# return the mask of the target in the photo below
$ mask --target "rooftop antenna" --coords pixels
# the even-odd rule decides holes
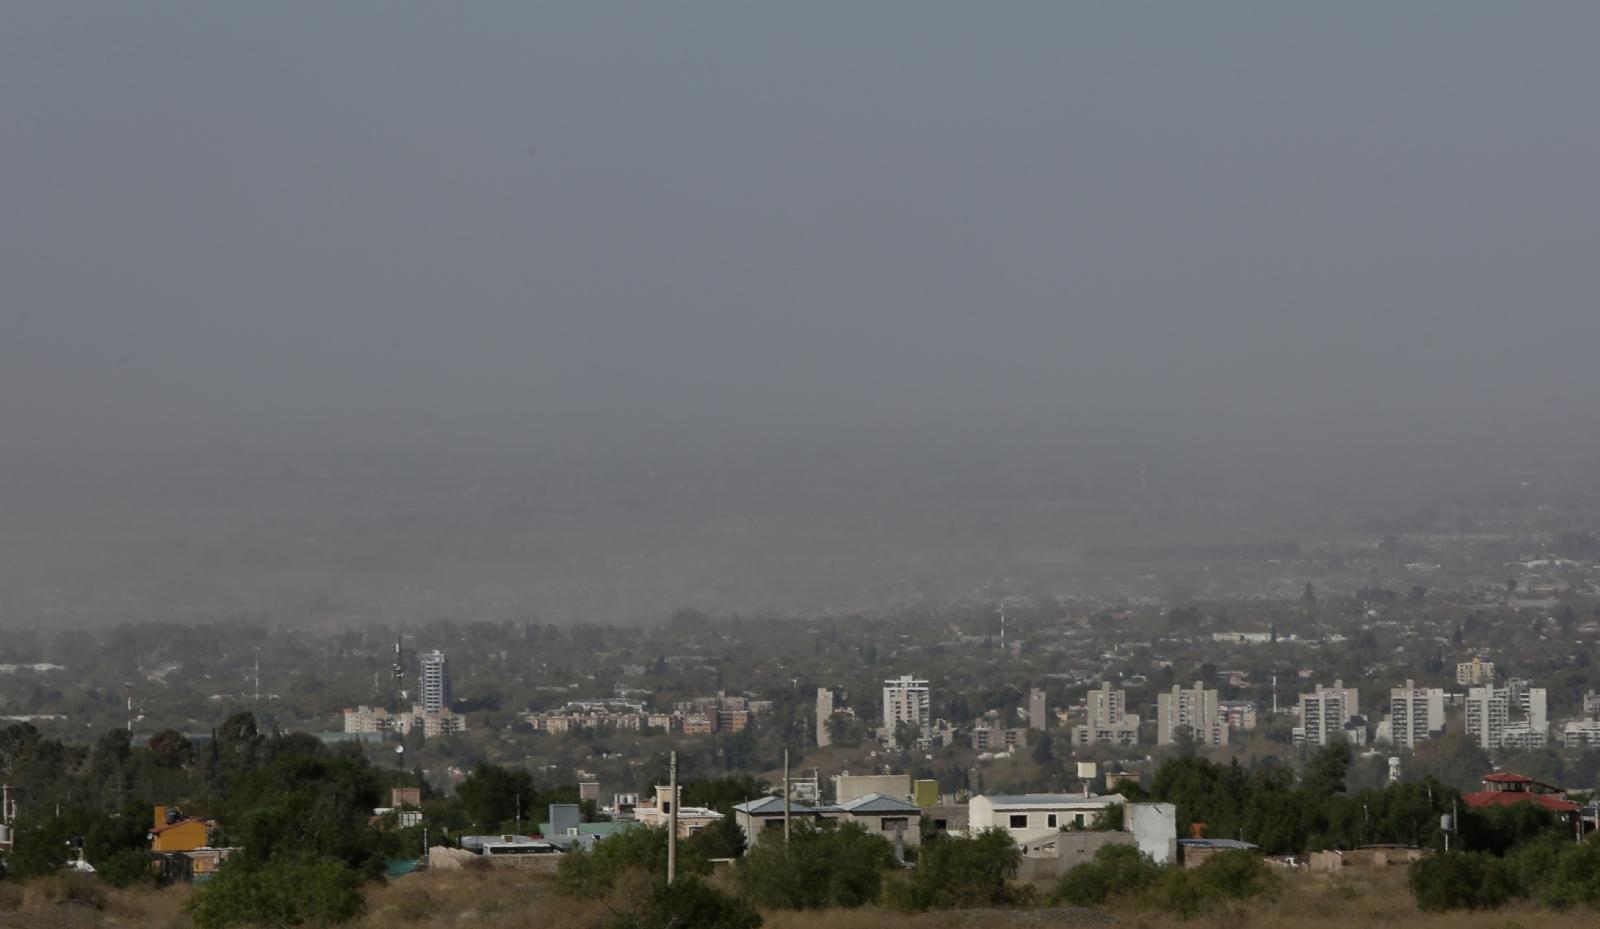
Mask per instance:
[[[132,686],[131,682],[125,682],[126,708],[126,729],[130,734],[132,731],[133,719],[132,690]]]
[[[397,630],[393,649],[394,657],[392,668],[393,678],[398,681],[404,678],[404,672],[402,656],[402,648],[403,626]]]

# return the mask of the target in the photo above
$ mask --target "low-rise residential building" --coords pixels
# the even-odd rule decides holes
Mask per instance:
[[[177,807],[155,806],[151,832],[151,852],[188,852],[208,846],[211,823],[207,820],[184,816]]]
[[[670,824],[674,799],[671,787],[664,785],[657,785],[653,799],[641,802],[634,808],[634,819],[646,826],[665,828]],[[714,824],[723,818],[722,814],[714,810],[702,807],[680,806],[677,813],[678,831],[680,837],[689,836]],[[679,786],[677,799],[681,799],[682,786]]]
[[[1570,821],[1576,819],[1580,810],[1579,804],[1567,799],[1560,788],[1538,781],[1525,775],[1502,771],[1486,775],[1483,779],[1483,790],[1467,794],[1461,799],[1470,808],[1479,809],[1494,806],[1513,806],[1526,803],[1535,805]]]
[[[1258,708],[1253,701],[1235,700],[1235,701],[1218,701],[1218,713],[1224,720],[1231,730],[1243,731],[1252,730],[1258,725]]]
[[[1064,827],[1088,828],[1098,816],[1109,808],[1122,805],[1126,800],[1120,795],[1046,794],[1025,794],[1021,795],[978,795],[969,800],[969,830],[974,832],[992,828],[1004,829],[1020,842],[1035,837],[1042,831],[1058,831]]]
[[[791,823],[805,821],[817,824],[828,822],[848,822],[860,825],[870,833],[881,835],[902,848],[921,845],[921,808],[901,798],[871,793],[841,803],[821,805],[790,801],[788,811]],[[736,805],[733,809],[736,822],[745,834],[747,844],[753,847],[775,834],[781,840],[785,811],[783,797],[769,796]]]
[[[1600,720],[1587,719],[1571,721],[1564,724],[1562,735],[1562,746],[1568,748],[1576,748],[1594,746],[1600,746]]]
[[[976,726],[969,734],[972,749],[979,752],[999,752],[1026,746],[1027,742],[1028,730],[1020,728],[1003,728],[994,723]]]
[[[344,733],[393,733],[405,735],[417,730],[426,738],[466,731],[466,716],[447,709],[426,709],[418,703],[408,711],[392,712],[364,705],[343,711]]]

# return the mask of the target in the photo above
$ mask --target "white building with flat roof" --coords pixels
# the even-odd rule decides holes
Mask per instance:
[[[1043,835],[1073,826],[1084,828],[1092,824],[1095,818],[1108,808],[1122,805],[1125,801],[1121,795],[1043,794],[981,795],[972,797],[969,803],[968,832],[974,834],[990,828],[1004,829],[1020,842],[1032,841]]]
[[[1469,661],[1458,663],[1456,667],[1456,680],[1457,684],[1478,685],[1493,683],[1495,677],[1495,664],[1490,661],[1486,661],[1480,656],[1475,656]]]

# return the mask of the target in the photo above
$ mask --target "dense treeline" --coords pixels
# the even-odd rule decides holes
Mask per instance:
[[[174,805],[217,821],[213,843],[240,849],[192,899],[191,912],[201,929],[249,923],[280,924],[339,921],[362,912],[362,884],[382,876],[386,860],[415,858],[423,849],[422,827],[403,828],[373,810],[389,804],[391,786],[419,786],[425,820],[435,843],[460,834],[534,830],[551,803],[578,803],[577,787],[539,785],[527,769],[478,765],[448,798],[436,795],[418,773],[375,766],[353,744],[328,745],[304,733],[260,732],[250,713],[233,715],[199,746],[171,731],[134,746],[124,730],[108,731],[89,746],[63,745],[23,723],[0,730],[0,773],[19,799],[15,847],[6,860],[8,877],[25,878],[60,870],[70,845],[79,845],[104,881],[116,884],[154,881],[146,852],[154,805]],[[1209,836],[1246,839],[1273,855],[1384,843],[1440,848],[1439,816],[1457,815],[1456,852],[1433,856],[1414,870],[1411,883],[1423,908],[1490,907],[1519,896],[1557,907],[1600,904],[1600,843],[1575,844],[1569,826],[1534,804],[1468,809],[1454,789],[1432,779],[1353,791],[1346,789],[1352,750],[1342,742],[1317,750],[1297,777],[1284,766],[1241,767],[1188,756],[1164,763],[1147,789],[1121,787],[1130,797],[1175,803],[1180,830],[1198,822]],[[733,804],[766,793],[766,784],[749,777],[728,777],[686,782],[683,800],[723,811],[723,821],[680,843],[678,862],[686,887],[665,887],[666,834],[639,828],[607,838],[591,852],[564,855],[555,881],[558,891],[584,899],[622,897],[629,919],[677,918],[675,907],[701,908],[734,925],[748,925],[751,904],[775,910],[885,905],[907,910],[1028,905],[1035,898],[1013,883],[1019,853],[1007,834],[995,832],[964,838],[930,835],[920,848],[907,849],[916,867],[904,869],[888,840],[853,826],[797,824],[791,842],[769,841],[750,851],[731,813]],[[1127,849],[1111,848],[1061,881],[1048,899],[1085,906],[1136,893],[1171,911],[1192,915],[1235,896],[1270,892],[1275,885],[1266,872],[1236,856],[1190,872],[1161,869]],[[714,859],[740,859],[731,876],[732,898],[708,882]]]
[[[1457,790],[1430,778],[1347,793],[1346,772],[1351,762],[1351,748],[1343,742],[1323,747],[1312,756],[1298,779],[1289,768],[1275,767],[1247,770],[1236,762],[1224,765],[1194,757],[1171,760],[1160,767],[1148,791],[1126,790],[1131,796],[1174,802],[1181,830],[1192,823],[1203,823],[1206,836],[1247,840],[1271,855],[1295,855],[1321,849],[1349,849],[1372,844],[1394,844],[1441,849],[1440,815],[1455,813],[1463,846],[1500,854],[1556,826],[1550,816],[1533,806],[1495,807],[1477,811],[1465,807]]]

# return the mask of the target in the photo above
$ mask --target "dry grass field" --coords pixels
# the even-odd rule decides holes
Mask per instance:
[[[1414,908],[1401,871],[1372,875],[1291,875],[1276,898],[1187,920],[1141,908],[1137,901],[1122,901],[1104,910],[969,911],[912,915],[874,909],[765,913],[767,929],[982,929],[1000,927],[1051,929],[1247,929],[1543,929],[1592,929],[1600,920],[1593,911],[1554,913],[1523,904],[1483,913],[1421,914]],[[553,896],[545,878],[507,870],[467,871],[419,874],[372,889],[367,912],[355,929],[447,929],[492,926],[502,929],[593,929],[609,914],[608,906],[620,906],[640,888],[626,888],[609,900],[573,901]],[[21,886],[0,884],[0,927],[39,929],[108,929],[114,927],[185,929],[191,925],[182,908],[188,889],[118,891],[87,882],[55,879]]]

